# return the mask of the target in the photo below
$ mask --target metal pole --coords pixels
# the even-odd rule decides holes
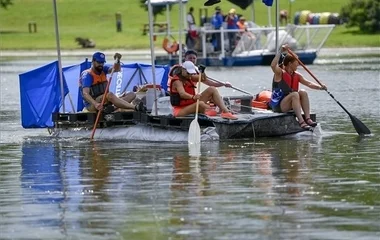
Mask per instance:
[[[252,21],[255,23],[255,14],[254,1],[252,1],[251,8]]]
[[[151,55],[152,73],[152,77],[154,88],[154,97],[155,111],[155,115],[158,115],[157,104],[157,93],[156,88],[155,69],[155,54],[154,50],[153,31],[153,13],[151,4],[151,0],[148,0],[148,7],[149,23],[149,27],[150,45]],[[168,29],[170,29],[169,26],[168,24]]]
[[[183,14],[183,4],[182,0],[180,0],[179,5],[180,3],[179,9],[180,13],[179,11],[179,56],[178,54],[179,58],[178,63],[181,64],[182,62],[182,50],[183,50],[182,46],[182,42],[183,26],[183,21],[184,23]]]
[[[65,112],[65,101],[63,79],[62,65],[61,58],[60,45],[60,41],[58,25],[57,8],[56,4],[56,0],[53,0],[53,5],[55,22],[55,26],[56,42],[57,51],[58,59],[59,75],[61,91],[62,104],[62,108],[64,114]]]
[[[275,11],[276,12],[275,16],[276,26],[275,25],[276,31],[276,39],[275,52],[278,51],[279,47],[279,1],[281,0],[276,0],[276,4]]]

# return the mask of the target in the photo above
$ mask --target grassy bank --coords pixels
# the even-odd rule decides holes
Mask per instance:
[[[149,48],[149,39],[147,35],[142,35],[143,24],[148,23],[148,14],[140,5],[139,0],[64,0],[57,0],[61,45],[61,49],[77,49],[81,47],[73,40],[77,37],[91,38],[95,41],[98,49],[122,48],[127,49],[142,49]],[[14,0],[14,4],[7,10],[0,8],[0,49],[52,49],[56,47],[52,0]],[[343,26],[336,26],[325,45],[327,47],[338,47],[379,46],[379,35],[367,35],[359,34],[357,29],[347,29]],[[292,13],[306,9],[315,12],[339,12],[342,6],[347,4],[349,0],[302,0],[294,1],[291,7]],[[259,1],[255,1],[255,20],[258,25],[266,25],[268,20],[266,6]],[[236,8],[238,13],[243,14],[250,20],[253,12],[250,7],[244,11],[227,1],[223,0],[219,6],[226,12],[231,8]],[[199,24],[199,8],[203,6],[204,0],[189,0],[187,7],[194,6],[196,20]],[[171,12],[173,30],[177,29],[178,23],[178,6],[174,6]],[[115,12],[120,12],[122,16],[122,33],[116,33]],[[37,33],[28,33],[28,23],[34,21],[37,26]],[[282,0],[279,8],[289,10],[289,0]],[[157,17],[157,22],[164,22],[166,18],[165,14]],[[212,15],[215,7],[208,7],[208,16]],[[155,45],[159,46],[161,42],[159,38]]]

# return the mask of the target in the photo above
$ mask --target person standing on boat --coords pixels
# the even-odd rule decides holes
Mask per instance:
[[[311,128],[310,126],[314,127],[318,124],[310,119],[310,109],[309,98],[307,92],[299,89],[299,83],[300,83],[312,89],[323,90],[328,88],[324,85],[321,86],[309,81],[296,71],[299,64],[298,63],[297,59],[290,55],[286,55],[283,61],[283,65],[281,68],[278,63],[281,55],[287,52],[288,45],[283,45],[272,61],[271,66],[274,75],[272,87],[272,96],[270,104],[274,112],[287,112],[293,109],[301,127],[305,129]],[[305,121],[302,115],[302,110],[305,117]]]
[[[106,75],[112,72],[119,72],[121,69],[120,62],[118,61],[111,67],[104,65],[106,61],[104,53],[99,52],[95,52],[92,57],[92,64],[91,68],[86,70],[82,72],[79,84],[81,93],[84,100],[84,104],[86,109],[91,112],[99,111],[103,110],[104,106],[101,103],[103,96],[105,92],[108,81]],[[121,98],[117,97],[114,93],[108,91],[106,99],[106,103],[111,103],[118,108],[125,109],[132,109],[138,111],[144,111],[142,103],[136,106],[130,103],[136,97],[135,93],[131,92],[125,95]],[[119,59],[123,56],[119,53],[115,53],[114,58]]]
[[[211,19],[211,23],[215,30],[219,30],[221,28],[224,21],[224,18],[222,14],[221,9],[218,5],[215,9],[215,14],[213,15]],[[222,36],[220,32],[218,32],[212,34],[212,42],[215,51],[220,51],[221,49],[221,38]]]
[[[196,103],[199,98],[199,113],[204,113],[211,108],[207,103],[207,102],[211,101],[220,108],[222,112],[220,116],[226,119],[236,120],[238,118],[231,113],[225,105],[221,96],[216,88],[212,86],[209,87],[199,94],[196,93],[197,84],[199,77],[196,67],[191,61],[186,61],[181,66],[177,66],[173,69],[170,90],[170,100],[173,107],[173,115],[176,117],[182,117],[191,114],[195,113],[196,109]],[[204,74],[202,77],[202,82],[206,83],[207,80]]]
[[[238,20],[238,16],[236,15],[236,11],[233,7],[229,12],[225,19],[225,21],[227,24],[227,29],[230,30],[235,30],[239,29],[238,24],[237,26]],[[227,35],[228,35],[229,45],[229,49],[230,53],[232,53],[235,47],[236,43],[236,38],[237,32],[228,32]]]
[[[194,48],[196,40],[197,36],[198,38],[197,31],[197,27],[195,21],[194,14],[193,16],[194,8],[192,7],[190,7],[189,11],[186,18],[187,18],[188,31],[186,35],[186,42],[187,48]]]

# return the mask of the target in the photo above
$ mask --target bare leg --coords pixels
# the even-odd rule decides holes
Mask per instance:
[[[299,93],[301,106],[305,116],[305,120],[306,119],[310,118],[310,105],[308,95],[306,91],[302,90],[300,90]]]
[[[282,113],[283,112],[288,112],[288,111],[293,109],[295,113],[299,123],[305,122],[304,121],[302,116],[301,107],[299,93],[297,92],[292,92],[283,99],[280,104]]]
[[[181,109],[178,114],[177,117],[180,117],[187,116],[187,115],[195,113],[196,109],[196,103],[194,103],[192,104],[187,106]],[[198,112],[203,114],[208,107],[208,105],[202,101],[199,101],[199,107]]]
[[[131,103],[136,97],[136,93],[132,92],[128,92],[128,93],[123,94],[122,98],[121,96],[120,98],[125,101]]]
[[[212,100],[216,106],[218,106],[222,111],[223,112],[229,112],[228,108],[225,106],[223,101],[218,91],[215,87],[209,87],[204,91],[202,92],[200,100],[206,102],[210,100]]]
[[[107,94],[107,97],[108,101],[112,102],[116,107],[126,109],[135,109],[135,105],[132,104],[122,99],[117,97],[117,96],[110,92],[110,93]]]

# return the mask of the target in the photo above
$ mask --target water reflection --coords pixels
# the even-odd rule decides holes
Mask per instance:
[[[352,236],[359,236],[362,230],[369,236],[375,236],[378,213],[376,191],[379,181],[376,177],[376,153],[371,138],[356,142],[342,134],[330,139],[321,141],[303,137],[267,139],[255,142],[243,141],[212,143],[202,146],[202,156],[189,158],[187,144],[156,144],[134,143],[71,141],[23,141],[20,159],[20,192],[0,201],[2,216],[10,216],[1,220],[1,224],[9,226],[0,236],[5,239],[24,238],[47,239],[152,239],[266,239],[346,239]],[[0,193],[12,189],[17,189],[18,183],[8,186],[4,184],[14,178],[5,171],[10,168],[2,162],[0,172],[3,179],[0,183]],[[367,162],[351,161],[357,152],[365,150]],[[340,141],[342,149],[338,150],[332,140]],[[333,157],[339,151],[342,157]]]

